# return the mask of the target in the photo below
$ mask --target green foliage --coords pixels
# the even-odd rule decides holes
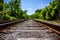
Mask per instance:
[[[21,19],[26,19],[30,17],[26,14],[27,12],[27,10],[24,10],[21,17],[23,18]]]
[[[50,5],[45,7],[46,8],[40,9],[38,9],[34,12],[36,13],[32,15],[31,18],[39,19],[50,20],[56,20],[60,18],[59,14],[60,16],[60,0],[53,0],[53,2],[50,2]],[[33,16],[34,16],[34,17],[33,18]]]
[[[3,9],[3,0],[0,0],[0,11],[4,10]]]
[[[50,2],[50,5],[45,7],[46,8],[41,9],[37,9],[34,14],[30,16],[28,15],[27,14],[27,10],[24,10],[24,12],[21,8],[21,0],[10,0],[9,3],[4,3],[4,0],[0,0],[0,19],[5,20],[11,20],[24,19],[32,18],[33,19],[38,19],[51,20],[55,20],[60,19],[60,0],[55,0],[52,2]]]
[[[21,19],[25,19],[29,17],[26,13],[27,13],[27,10],[23,11],[21,8],[21,0],[10,0],[9,3],[4,3],[4,0],[0,0],[0,19],[3,20],[14,20]]]

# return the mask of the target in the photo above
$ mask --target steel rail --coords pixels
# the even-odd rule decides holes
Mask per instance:
[[[60,34],[60,26],[58,25],[53,24],[46,22],[45,22],[38,20],[33,20],[35,21],[43,24],[47,26],[45,27],[47,27],[58,34]]]
[[[0,24],[0,30],[1,30],[8,27],[9,26],[10,26],[17,23],[25,21],[27,19],[23,19],[21,20],[16,20],[9,22],[4,23]]]

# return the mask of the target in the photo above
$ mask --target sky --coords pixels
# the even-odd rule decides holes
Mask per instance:
[[[48,6],[51,1],[52,3],[52,0],[21,0],[21,6],[22,10],[27,10],[28,12],[27,13],[28,15],[32,15],[35,11],[35,10],[44,8],[44,7]],[[5,2],[9,2],[9,0],[5,0]]]

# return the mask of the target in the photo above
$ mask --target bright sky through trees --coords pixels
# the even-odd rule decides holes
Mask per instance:
[[[21,0],[21,7],[23,10],[27,10],[28,12],[27,13],[28,15],[32,15],[36,9],[40,9],[44,8],[44,7],[49,5],[50,2],[52,2],[52,0]],[[5,2],[9,2],[9,0],[5,0]]]

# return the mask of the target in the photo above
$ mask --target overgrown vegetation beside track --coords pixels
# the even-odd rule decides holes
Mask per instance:
[[[53,2],[50,2],[50,5],[45,7],[46,8],[41,9],[37,9],[35,12],[35,14],[31,15],[31,18],[34,19],[39,19],[48,20],[52,21],[50,20],[60,20],[60,0],[53,0]]]
[[[27,13],[26,15],[27,11],[28,10],[24,10],[24,12],[21,8],[21,0],[11,0],[7,3],[3,1],[5,0],[0,0],[0,20],[12,20],[23,19],[27,19],[28,17]]]
[[[11,0],[7,3],[3,1],[5,0],[0,0],[0,20],[12,20],[25,19],[37,19],[48,20],[52,21],[56,20],[60,20],[60,0],[53,0],[53,2],[50,2],[49,6],[44,7],[46,8],[41,9],[37,9],[34,14],[30,16],[31,15],[27,15],[27,10],[22,10],[21,5],[21,0]]]

